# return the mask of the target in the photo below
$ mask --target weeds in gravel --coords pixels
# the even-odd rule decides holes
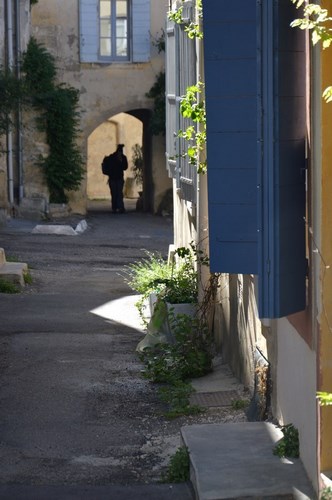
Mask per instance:
[[[165,415],[167,418],[171,419],[186,415],[193,415],[201,413],[203,410],[200,406],[190,404],[190,396],[194,391],[193,387],[189,383],[178,381],[173,385],[167,385],[159,389],[159,394],[160,398],[163,402],[168,404],[169,408]]]
[[[249,406],[249,401],[244,399],[235,399],[237,400],[233,400],[231,405],[233,410],[240,410],[244,409]]]
[[[23,277],[25,284],[31,285],[33,280],[30,272],[29,271],[25,271],[23,274]]]
[[[13,283],[5,279],[1,278],[0,279],[0,293],[13,294],[19,293],[20,291],[18,287]]]
[[[180,483],[188,481],[190,477],[190,466],[189,453],[186,447],[180,447],[172,457],[171,457],[167,472],[162,475],[162,483]]]

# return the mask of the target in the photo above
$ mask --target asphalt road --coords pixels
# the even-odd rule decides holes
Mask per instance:
[[[166,485],[159,482],[171,456],[180,445],[180,428],[184,421],[166,421],[154,386],[141,376],[142,366],[134,351],[144,334],[133,310],[133,293],[124,280],[124,269],[126,265],[144,256],[144,250],[159,251],[166,256],[172,237],[172,222],[169,218],[137,213],[129,208],[126,214],[116,215],[96,209],[87,215],[88,229],[78,237],[30,233],[36,222],[16,219],[0,230],[0,247],[5,248],[6,256],[28,264],[34,281],[22,293],[14,295],[0,293],[0,499],[64,500],[69,499],[123,500],[128,499],[189,500],[192,496],[188,485]],[[83,217],[73,217],[60,223],[74,226]]]

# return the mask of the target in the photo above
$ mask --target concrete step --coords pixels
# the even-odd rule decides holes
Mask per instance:
[[[283,436],[282,431],[271,423],[263,422],[245,422],[243,423],[209,424],[186,426],[181,429],[182,439],[189,452],[191,464],[191,479],[196,495],[196,500],[254,499],[259,500],[266,499],[275,500],[281,498],[285,499],[312,500],[316,498],[306,474],[301,459],[282,459],[272,453],[276,444]]]
[[[0,277],[8,281],[21,287],[25,287],[24,274],[28,271],[28,267],[26,263],[12,262],[6,262],[5,252],[3,248],[0,248]]]

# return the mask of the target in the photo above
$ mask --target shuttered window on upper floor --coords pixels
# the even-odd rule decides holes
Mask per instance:
[[[289,0],[269,2],[258,0],[210,0],[203,3],[205,82],[207,117],[207,148],[210,250],[211,271],[218,272],[252,274],[258,275],[259,315],[264,318],[281,317],[304,309],[306,268],[305,251],[305,138],[306,134],[305,101],[305,41],[303,32],[290,28],[289,24],[296,16],[296,10]]]
[[[166,34],[166,135],[166,156],[167,166],[170,177],[176,178],[176,187],[179,189],[182,199],[193,202],[196,202],[197,180],[197,168],[189,163],[187,153],[189,145],[188,141],[178,136],[179,130],[185,130],[188,126],[194,123],[190,120],[183,117],[180,112],[180,104],[182,96],[184,96],[188,87],[197,83],[196,70],[196,56],[195,41],[189,38],[185,30],[186,24],[193,20],[194,12],[193,1],[187,1],[183,3],[182,16],[184,20],[184,24],[176,24],[169,20],[167,21]]]
[[[103,63],[128,61],[135,62],[146,62],[150,60],[150,0],[80,0],[79,4],[80,34],[80,62]]]

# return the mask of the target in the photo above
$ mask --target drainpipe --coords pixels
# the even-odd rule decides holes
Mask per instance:
[[[12,131],[7,131],[7,161],[8,183],[8,195],[10,206],[12,207],[14,203],[14,190],[13,167],[13,138]],[[13,30],[12,15],[11,0],[6,0],[6,30],[7,52],[7,69],[8,67],[11,71],[13,67]]]
[[[23,187],[23,145],[22,122],[21,103],[19,103],[18,106],[16,121],[17,127],[17,160],[18,164],[19,200],[19,204],[24,196]],[[20,80],[21,73],[20,70],[21,46],[20,18],[20,4],[19,0],[15,0],[15,14],[16,12],[15,21],[16,50],[15,54],[16,68],[16,77]]]

